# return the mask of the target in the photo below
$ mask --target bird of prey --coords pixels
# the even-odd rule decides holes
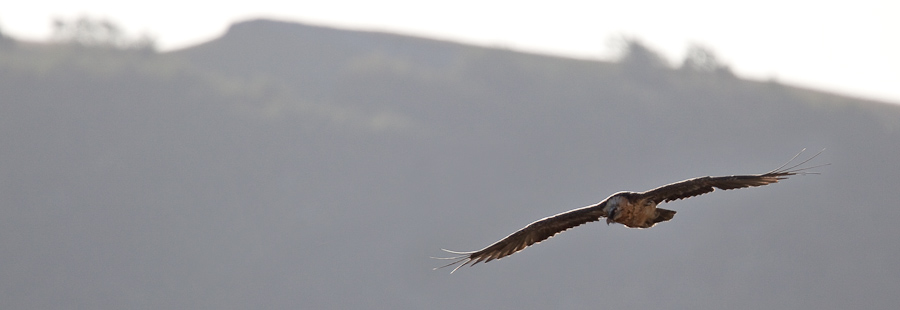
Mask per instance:
[[[480,262],[488,262],[508,256],[571,228],[590,222],[597,221],[605,217],[607,224],[618,223],[630,228],[649,228],[658,223],[671,220],[677,211],[657,208],[658,204],[700,195],[712,192],[716,188],[724,190],[761,186],[774,183],[793,175],[817,174],[808,170],[825,165],[803,168],[802,166],[820,154],[822,151],[796,165],[788,166],[804,151],[801,151],[785,164],[767,173],[750,175],[712,176],[698,177],[666,185],[643,192],[632,192],[624,191],[613,194],[599,203],[568,211],[538,220],[500,240],[478,251],[460,252],[441,249],[458,256],[434,258],[441,259],[456,260],[451,263],[434,269],[442,268],[462,263],[453,269],[451,274],[464,265],[473,266]]]

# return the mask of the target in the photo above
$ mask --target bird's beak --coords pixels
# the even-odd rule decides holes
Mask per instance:
[[[617,210],[616,208],[612,208],[614,209],[610,210],[606,221],[607,225],[609,225],[615,221],[613,220],[617,212]]]

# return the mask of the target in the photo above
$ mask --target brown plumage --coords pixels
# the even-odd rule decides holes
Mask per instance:
[[[811,174],[808,170],[825,165],[803,168],[799,168],[820,154],[820,152],[794,166],[788,166],[800,153],[796,155],[787,163],[776,169],[763,174],[722,176],[718,177],[700,177],[669,184],[643,192],[618,192],[596,204],[572,210],[538,220],[481,250],[469,252],[444,251],[460,256],[441,258],[456,260],[451,263],[434,269],[442,268],[461,263],[451,273],[466,265],[473,266],[480,262],[487,262],[513,254],[571,228],[606,217],[608,223],[619,223],[632,228],[649,228],[660,222],[667,221],[673,218],[676,212],[655,207],[660,203],[702,195],[718,189],[725,190],[761,186],[774,183],[793,175]]]

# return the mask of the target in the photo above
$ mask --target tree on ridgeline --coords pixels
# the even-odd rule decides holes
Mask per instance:
[[[130,36],[124,31],[122,27],[108,19],[97,19],[86,16],[81,16],[76,18],[68,20],[60,18],[55,18],[52,23],[53,31],[52,38],[57,41],[89,47],[95,47],[136,50],[149,51],[155,51],[155,39],[151,36],[145,33],[135,38]]]
[[[617,58],[617,62],[624,65],[632,67],[640,67],[661,69],[670,67],[669,62],[658,52],[650,48],[640,40],[635,38],[624,36],[611,39],[610,45],[616,50]]]
[[[722,63],[713,52],[709,49],[700,45],[692,44],[688,49],[684,59],[680,68],[682,70],[695,72],[712,73],[723,76],[734,76],[729,66]]]

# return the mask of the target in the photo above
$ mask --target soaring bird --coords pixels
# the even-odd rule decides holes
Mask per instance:
[[[508,256],[523,250],[527,247],[540,242],[568,229],[590,222],[597,221],[605,217],[607,224],[618,223],[630,228],[650,228],[658,223],[671,220],[677,211],[657,208],[658,204],[700,195],[712,192],[716,188],[724,190],[761,186],[774,183],[793,175],[816,174],[807,171],[824,165],[803,168],[802,166],[820,154],[822,151],[797,164],[789,166],[803,151],[801,151],[785,164],[767,173],[750,175],[712,176],[698,177],[669,184],[643,192],[634,192],[624,191],[615,193],[598,203],[558,214],[538,220],[500,240],[478,251],[464,252],[441,250],[458,255],[453,257],[434,257],[438,259],[456,260],[451,263],[434,269],[442,268],[461,263],[453,269],[451,273],[466,265],[473,266],[480,262],[488,262]]]

